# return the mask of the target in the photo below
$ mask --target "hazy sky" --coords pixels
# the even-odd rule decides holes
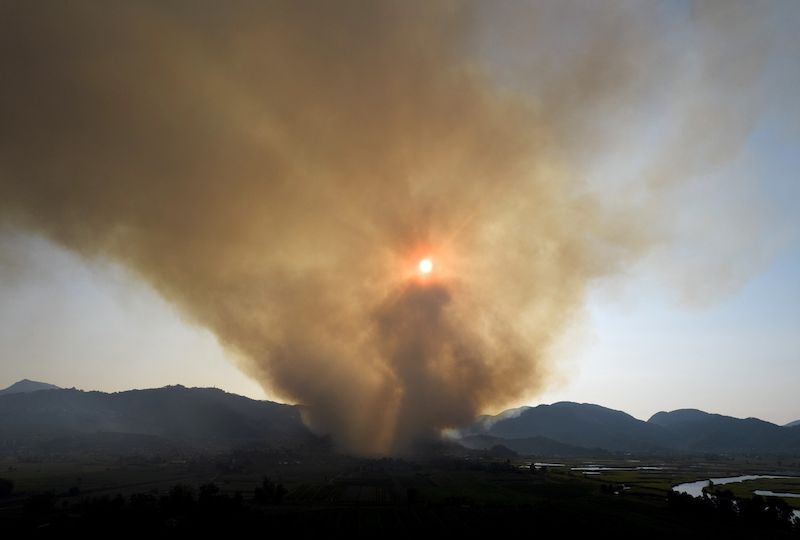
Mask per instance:
[[[694,408],[741,417],[754,416],[781,424],[800,418],[800,204],[800,114],[796,97],[800,92],[800,48],[796,34],[800,19],[795,1],[764,3],[764,19],[752,18],[752,25],[765,27],[776,40],[766,51],[757,85],[760,101],[742,146],[707,170],[696,172],[694,180],[676,194],[674,240],[654,249],[621,272],[589,282],[586,302],[556,345],[550,384],[543,392],[518,403],[535,404],[566,400],[594,403],[626,411],[643,420],[659,410]],[[212,332],[188,321],[147,283],[110,258],[81,256],[16,223],[0,225],[0,387],[26,377],[66,387],[111,391],[176,384],[216,387],[255,398],[270,398],[259,384],[237,368],[237,358],[221,346]],[[589,184],[613,189],[618,179],[636,175],[637,163],[662,145],[672,118],[664,104],[673,102],[671,95],[638,100],[633,119],[623,114],[612,120],[608,145],[593,145],[595,159],[576,167]],[[509,3],[493,11],[482,8],[484,39],[477,39],[476,52],[498,84],[516,89],[537,85],[522,68],[524,61],[507,50],[525,47],[527,22]],[[661,24],[676,35],[663,43],[680,49],[688,3],[665,1]],[[709,99],[727,100],[725,84],[712,84]],[[691,60],[675,69],[682,76]],[[717,254],[706,260],[705,249]]]

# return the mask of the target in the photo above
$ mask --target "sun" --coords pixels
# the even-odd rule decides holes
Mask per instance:
[[[432,272],[433,268],[433,261],[429,258],[424,258],[418,262],[418,269],[420,273],[424,274],[428,274]]]

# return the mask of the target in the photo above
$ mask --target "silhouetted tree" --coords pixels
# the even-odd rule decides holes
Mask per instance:
[[[4,497],[9,495],[13,492],[14,488],[14,484],[12,480],[4,478],[0,478],[0,497]]]
[[[288,493],[288,489],[282,484],[278,484],[276,488],[275,504],[282,504],[285,498]]]
[[[44,514],[51,511],[54,507],[56,498],[55,493],[49,491],[39,494],[33,495],[27,499],[24,505],[25,511],[32,514]]]
[[[154,510],[157,504],[157,497],[151,493],[136,493],[130,496],[130,503],[132,508],[138,511],[150,511]]]
[[[189,486],[181,484],[178,484],[173,486],[166,498],[162,500],[162,504],[167,512],[173,514],[180,514],[190,511],[194,503],[194,490]]]
[[[208,483],[200,486],[199,491],[199,499],[200,503],[208,503],[212,501],[219,496],[220,491],[219,487],[212,483]]]
[[[270,478],[265,476],[262,481],[262,485],[254,489],[254,500],[261,504],[281,504],[288,493],[288,490],[281,484],[275,484]]]

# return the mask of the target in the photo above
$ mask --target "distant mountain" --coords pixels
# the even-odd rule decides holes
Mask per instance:
[[[58,388],[51,385],[24,380],[0,392],[0,455],[10,453],[76,455],[139,455],[228,451],[238,448],[274,448],[322,442],[303,425],[299,406],[255,400],[211,388],[187,388],[179,386],[111,393]],[[553,404],[512,409],[493,416],[481,416],[470,425],[458,430],[458,443],[472,450],[511,452],[526,455],[577,457],[599,456],[606,452],[647,453],[675,453],[782,454],[800,456],[800,425],[780,426],[754,418],[741,419],[690,409],[656,413],[646,423],[624,412],[592,404],[561,402]]]
[[[793,427],[800,426],[800,420],[795,420],[795,421],[785,424],[784,427]]]
[[[565,402],[510,410],[495,416],[481,416],[471,425],[459,430],[461,444],[471,448],[490,448],[495,445],[502,445],[521,454],[558,455],[578,455],[582,452],[602,450],[615,452],[686,453],[788,454],[800,456],[800,427],[782,427],[755,418],[741,419],[690,409],[656,413],[646,423],[623,412],[596,405]]]
[[[651,417],[647,422],[667,427],[683,424],[691,422],[699,422],[708,420],[715,415],[696,409],[681,409],[670,412],[658,412]]]
[[[766,452],[787,452],[800,451],[800,432],[755,418],[742,419],[691,409],[683,409],[670,412],[659,412],[652,416],[647,422],[664,427],[671,433],[673,449],[687,451],[747,453]]]
[[[42,390],[59,389],[59,387],[51,384],[23,379],[0,391],[0,395],[4,395],[18,393],[27,393]]]
[[[188,448],[204,450],[225,450],[247,445],[274,446],[297,444],[315,438],[302,423],[298,407],[266,401],[254,400],[216,389],[169,386],[163,388],[112,393],[88,392],[72,389],[62,389],[45,392],[15,393],[0,396],[0,450],[58,448],[59,444],[80,448],[83,444],[101,448],[127,448],[161,449]]]
[[[637,419],[624,412],[606,408],[598,405],[567,402],[561,402],[550,405],[541,405],[525,409],[509,417],[501,412],[501,419],[491,423],[485,434],[506,439],[519,439],[542,437],[565,444],[585,448],[601,448],[614,451],[653,451],[670,447],[669,436],[663,428]],[[508,446],[506,442],[501,443]]]

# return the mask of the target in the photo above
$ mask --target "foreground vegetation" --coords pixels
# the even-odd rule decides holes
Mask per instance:
[[[1,462],[0,521],[5,531],[41,535],[72,532],[220,532],[243,531],[406,535],[436,533],[494,534],[517,531],[544,533],[580,532],[594,536],[631,535],[696,537],[722,534],[734,538],[798,538],[800,531],[792,522],[792,509],[786,500],[755,497],[736,484],[736,492],[712,489],[706,498],[694,498],[672,492],[673,484],[705,478],[750,473],[792,472],[797,464],[745,459],[711,457],[672,459],[620,457],[590,464],[594,470],[574,470],[587,465],[584,461],[561,461],[538,467],[527,460],[486,455],[442,456],[413,460],[365,460],[330,453],[268,452],[237,452],[213,458],[199,457],[168,461],[155,458],[83,463],[13,458]]]

